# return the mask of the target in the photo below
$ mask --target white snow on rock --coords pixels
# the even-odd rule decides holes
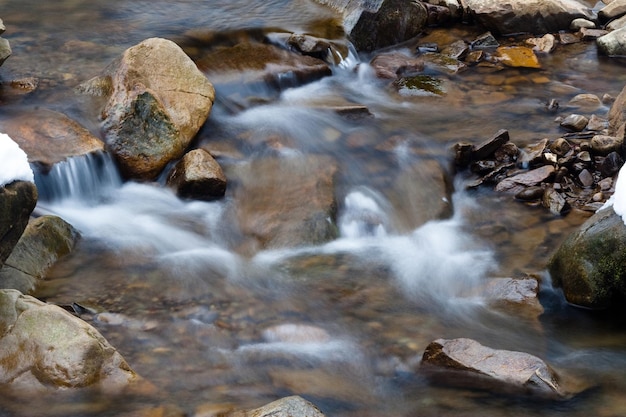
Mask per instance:
[[[4,186],[14,181],[19,180],[34,182],[34,174],[28,162],[27,154],[20,148],[18,144],[11,139],[7,134],[0,133],[0,186]]]

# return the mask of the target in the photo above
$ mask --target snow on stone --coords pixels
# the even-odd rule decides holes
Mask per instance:
[[[27,154],[20,148],[18,144],[11,139],[7,134],[0,133],[0,186],[4,186],[14,181],[19,180],[34,182],[34,174],[28,162]]]

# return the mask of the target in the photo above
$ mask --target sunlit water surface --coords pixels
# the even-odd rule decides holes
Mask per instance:
[[[239,163],[272,153],[286,160],[305,154],[330,154],[340,163],[337,188],[339,238],[324,245],[243,254],[233,245],[232,194],[217,202],[184,202],[159,184],[124,183],[107,155],[67,161],[37,180],[41,198],[36,212],[59,214],[81,232],[82,238],[75,253],[61,261],[35,295],[52,303],[86,306],[98,314],[84,314],[124,356],[134,369],[163,392],[157,396],[130,395],[122,398],[65,394],[37,401],[7,394],[1,404],[5,415],[118,415],[161,405],[175,405],[191,415],[198,406],[252,408],[294,393],[315,402],[327,416],[625,416],[626,336],[622,326],[571,308],[550,287],[544,264],[557,245],[589,215],[575,211],[563,219],[488,190],[464,191],[462,176],[456,178],[452,217],[413,227],[411,208],[398,203],[390,192],[398,175],[422,158],[448,164],[451,145],[460,140],[481,142],[503,127],[510,131],[512,140],[520,146],[561,133],[552,113],[545,112],[545,103],[554,97],[564,104],[577,93],[618,94],[626,80],[621,64],[597,57],[593,44],[581,44],[541,58],[546,70],[535,72],[507,70],[501,83],[478,69],[445,78],[449,94],[441,98],[401,96],[373,77],[365,56],[353,56],[324,80],[280,92],[270,102],[233,113],[229,97],[220,96],[198,142],[226,151],[220,161],[228,172]],[[71,88],[94,75],[124,49],[150,36],[184,39],[189,30],[234,33],[241,30],[270,28],[323,35],[336,32],[332,13],[306,1],[60,1],[52,2],[3,0],[0,9],[14,53],[1,69],[2,79],[38,76],[41,88],[27,96],[6,92],[0,99],[3,108],[17,112],[39,106],[63,111],[98,134],[97,118]],[[488,346],[530,352],[587,382],[592,389],[571,400],[553,403],[436,386],[416,372],[424,347],[435,338],[470,337]],[[491,307],[479,290],[492,277],[521,277],[529,274],[542,278],[543,316],[533,317]],[[338,99],[367,106],[374,117],[351,121],[318,108],[317,103],[335,103]],[[277,149],[267,147],[273,137],[289,138]],[[419,184],[404,184],[401,191],[410,195]]]

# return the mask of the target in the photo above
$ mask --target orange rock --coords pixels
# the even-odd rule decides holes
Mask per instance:
[[[513,46],[511,47],[499,47],[496,51],[496,56],[501,63],[507,66],[512,67],[537,68],[541,68],[539,61],[533,50],[531,48],[519,46]]]

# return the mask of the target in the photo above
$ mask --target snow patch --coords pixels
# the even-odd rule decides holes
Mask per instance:
[[[29,164],[26,153],[6,134],[0,133],[0,186],[4,186],[15,181],[20,180],[34,182],[34,174]]]

